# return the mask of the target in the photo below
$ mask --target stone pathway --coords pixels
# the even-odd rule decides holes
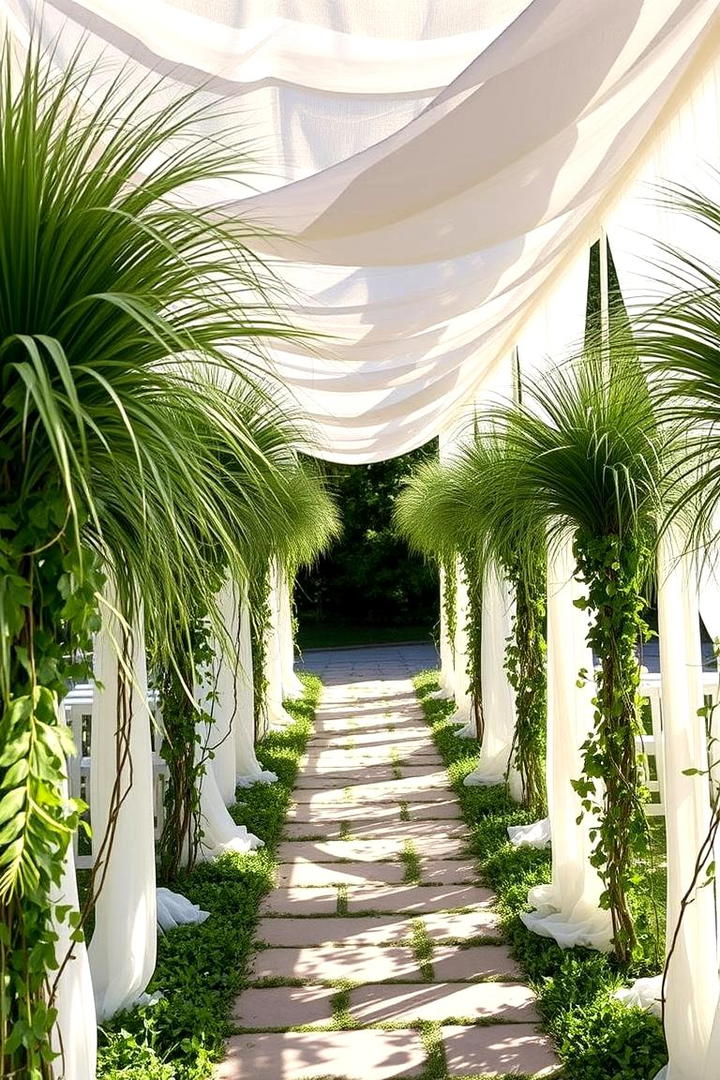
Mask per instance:
[[[548,1076],[558,1068],[549,1040],[538,1031],[534,997],[500,939],[491,893],[477,883],[475,866],[465,853],[466,828],[408,678],[414,667],[428,664],[425,655],[388,650],[379,674],[375,657],[342,659],[344,653],[316,663],[327,685],[281,847],[277,887],[263,903],[251,985],[238,998],[234,1014],[239,1033],[229,1041],[227,1058],[217,1073],[219,1080],[397,1080],[408,1077],[438,1080],[465,1077]]]

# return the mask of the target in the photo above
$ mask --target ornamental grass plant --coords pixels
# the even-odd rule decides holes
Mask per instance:
[[[82,807],[64,797],[65,755],[74,751],[58,708],[69,681],[89,678],[92,635],[101,623],[105,582],[111,581],[119,614],[130,628],[142,605],[156,644],[170,643],[180,621],[191,622],[198,600],[212,610],[212,583],[205,574],[207,549],[221,550],[240,576],[243,568],[240,544],[253,491],[264,491],[266,509],[286,494],[291,477],[273,464],[253,410],[236,407],[247,387],[264,396],[255,379],[263,338],[294,336],[275,310],[276,286],[252,254],[252,231],[227,220],[218,206],[187,206],[185,188],[243,176],[249,160],[237,147],[197,137],[205,111],[194,94],[157,105],[158,81],[132,84],[126,71],[107,81],[100,63],[86,65],[81,49],[57,70],[54,56],[31,44],[20,59],[4,40],[0,94],[0,461],[0,694],[0,967],[6,984],[0,1006],[0,1059],[3,1075],[39,1079],[52,1075],[54,918],[68,917],[49,902]],[[246,498],[243,513],[227,496],[240,475]]]

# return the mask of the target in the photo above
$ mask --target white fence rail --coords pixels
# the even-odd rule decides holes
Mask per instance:
[[[93,690],[92,684],[79,684],[68,693],[63,702],[66,720],[71,728],[77,752],[68,762],[69,791],[71,796],[82,799],[89,804],[91,761],[91,729]],[[156,722],[151,727],[153,750],[153,779],[155,833],[156,839],[162,830],[164,819],[164,795],[168,768],[158,753],[160,734],[157,695],[151,692],[149,696],[150,707]],[[80,839],[77,831],[73,839],[76,867],[83,869],[91,868],[93,860],[89,851],[77,849],[90,846],[87,838]]]
[[[651,731],[636,738],[637,752],[644,764],[646,785],[651,794],[651,800],[645,808],[649,816],[665,816],[664,789],[664,745],[660,674],[647,673],[642,676],[640,687],[640,695],[649,702],[650,722]],[[703,673],[703,685],[706,704],[718,703],[720,686],[718,671],[708,671]],[[717,751],[713,751],[713,759],[718,757]]]

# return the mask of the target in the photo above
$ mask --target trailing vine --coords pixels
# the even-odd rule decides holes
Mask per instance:
[[[579,576],[587,588],[587,596],[577,604],[594,613],[587,640],[594,653],[602,659],[596,673],[595,726],[593,734],[584,745],[583,776],[572,782],[585,811],[598,819],[590,834],[594,844],[591,861],[605,885],[600,904],[611,911],[614,953],[621,962],[629,961],[638,940],[627,898],[632,886],[638,884],[634,861],[648,855],[649,840],[640,770],[636,755],[635,736],[641,732],[639,686],[640,676],[636,648],[639,640],[647,640],[650,632],[642,616],[644,604],[640,591],[650,553],[647,545],[636,537],[613,535],[597,537],[578,529],[573,547]]]
[[[547,799],[545,773],[547,702],[546,642],[544,632],[545,608],[545,575],[541,572],[541,558],[533,573],[529,573],[523,559],[518,555],[511,561],[505,561],[503,567],[515,594],[515,608],[511,634],[507,641],[505,653],[505,666],[510,684],[515,692],[516,724],[511,758],[520,775],[523,805],[540,818],[547,813]]]
[[[254,689],[255,732],[257,739],[262,737],[265,713],[267,692],[266,663],[266,640],[271,621],[270,595],[271,591],[270,568],[268,563],[264,570],[251,578],[248,588],[248,602],[251,618],[252,660],[252,673]]]
[[[159,695],[159,703],[162,716],[163,736],[160,753],[168,768],[167,782],[164,793],[164,824],[158,843],[159,870],[162,880],[174,881],[182,864],[192,869],[196,861],[202,838],[200,803],[201,780],[205,772],[207,755],[197,753],[203,743],[201,728],[202,714],[192,696],[194,686],[201,682],[203,671],[213,663],[214,657],[209,626],[206,620],[197,618],[186,634],[179,634],[172,663],[158,666],[154,679]]]
[[[455,658],[455,642],[457,630],[457,561],[454,557],[441,560],[441,568],[443,572],[443,590],[442,599],[446,638],[450,646],[453,662]]]
[[[65,856],[86,804],[65,796],[66,757],[75,752],[70,732],[62,716],[60,703],[70,681],[90,678],[91,635],[99,627],[97,594],[104,583],[94,555],[65,538],[66,499],[63,492],[43,490],[18,502],[6,497],[0,517],[0,677],[2,684],[2,714],[0,718],[0,1049],[1,1075],[33,1080],[48,1080],[53,1073],[51,1035],[57,1015],[50,975],[65,958],[56,956],[57,923],[70,921],[73,941],[82,941],[79,913],[52,902],[52,891],[60,885]]]
[[[482,618],[483,596],[483,569],[480,555],[475,547],[467,547],[461,555],[462,570],[467,585],[468,605],[466,626],[467,642],[467,674],[469,682],[469,692],[478,741],[482,742],[484,731],[484,721],[482,691]]]

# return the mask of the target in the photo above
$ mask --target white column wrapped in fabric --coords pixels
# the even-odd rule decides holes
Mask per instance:
[[[238,695],[238,664],[237,660],[238,620],[237,590],[232,582],[226,581],[215,597],[218,613],[227,636],[225,641],[214,638],[212,644],[214,661],[196,690],[196,699],[200,708],[212,718],[206,726],[203,745],[215,755],[207,766],[213,771],[222,799],[227,807],[235,803],[236,780],[234,728],[237,720],[239,702]]]
[[[270,565],[270,592],[268,603],[270,613],[265,636],[265,676],[266,682],[265,703],[266,723],[269,728],[283,728],[292,723],[292,719],[283,704],[283,689],[282,648],[280,626],[280,571],[274,558]]]
[[[55,950],[59,971],[50,973],[50,982],[53,992],[52,1005],[59,1011],[52,1037],[52,1050],[61,1055],[52,1064],[54,1080],[96,1080],[97,1019],[86,943],[71,941],[72,928],[67,917],[61,922],[53,918],[53,928],[58,937]],[[72,912],[78,912],[79,905],[73,847],[70,842],[65,856],[61,881],[52,891],[50,903],[69,907]],[[63,797],[67,799],[67,781],[64,781]]]
[[[431,696],[442,699],[448,699],[454,696],[455,681],[454,642],[450,640],[445,601],[446,579],[446,571],[442,566],[439,571],[440,625],[440,662],[439,677],[440,689]]]
[[[486,570],[483,591],[481,669],[484,728],[478,766],[463,780],[466,786],[498,784],[504,783],[507,776],[515,732],[516,717],[514,692],[508,680],[505,665],[505,652],[507,639],[511,634],[514,603],[507,580],[501,576],[496,565],[492,562]],[[518,800],[521,796],[521,786],[518,771],[512,767],[509,777],[511,795]]]
[[[280,643],[282,694],[284,700],[296,700],[302,698],[304,693],[304,687],[294,670],[295,656],[292,610],[292,590],[288,575],[278,567],[277,576],[278,622]]]
[[[95,691],[93,697],[91,739],[90,807],[96,880],[101,887],[95,906],[95,926],[88,952],[98,1019],[102,1021],[119,1010],[131,1007],[140,999],[154,971],[156,955],[156,917],[153,776],[144,633],[140,614],[129,635],[114,612],[115,600],[112,594],[104,611],[102,628],[95,640],[94,657]],[[122,801],[109,848],[106,842],[113,790],[117,782]],[[118,651],[127,653],[120,663]],[[127,639],[127,650],[123,650],[123,638]]]
[[[450,723],[462,725],[455,735],[465,738],[475,738],[477,734],[472,698],[469,692],[469,652],[468,629],[469,610],[467,577],[460,558],[457,562],[455,652],[454,661],[454,675],[456,709],[450,719]]]
[[[577,825],[583,807],[570,782],[582,774],[582,747],[593,727],[593,707],[592,654],[586,643],[589,616],[573,604],[582,594],[582,587],[574,578],[575,562],[572,552],[572,536],[568,534],[551,542],[548,553],[547,596],[548,741],[547,750],[547,784],[552,840],[552,883],[531,889],[527,898],[534,910],[520,916],[526,926],[535,933],[552,938],[563,948],[581,945],[605,951],[611,948],[612,930],[610,912],[600,908],[599,901],[603,886],[597,872],[589,863],[592,846],[589,834],[592,822],[587,813]],[[578,673],[584,669],[590,677],[579,687]]]
[[[198,857],[202,860],[211,860],[229,851],[244,854],[263,846],[263,841],[248,831],[244,825],[237,825],[231,816],[221,794],[211,763],[207,763],[205,772],[200,781],[200,822],[203,833],[199,848]],[[198,746],[195,760],[201,760],[203,753],[202,748]]]
[[[666,809],[667,867],[667,922],[669,943],[675,932],[683,899],[691,885],[697,858],[710,826],[707,743],[704,719],[696,714],[703,703],[702,673],[695,564],[692,558],[683,554],[682,540],[669,531],[661,537],[658,554],[658,613],[665,754],[664,794]],[[702,887],[706,875],[701,874],[698,887],[692,892],[668,966],[666,983],[665,1030],[669,1053],[668,1080],[696,1080],[718,1076],[716,1072],[703,1072],[719,993],[714,890]],[[704,775],[684,775],[687,769],[696,769]]]
[[[235,777],[237,787],[247,787],[255,783],[273,783],[277,781],[277,776],[274,772],[263,769],[257,758],[255,748],[255,722],[252,643],[250,609],[244,597],[239,604],[237,692],[238,708],[234,727]]]

